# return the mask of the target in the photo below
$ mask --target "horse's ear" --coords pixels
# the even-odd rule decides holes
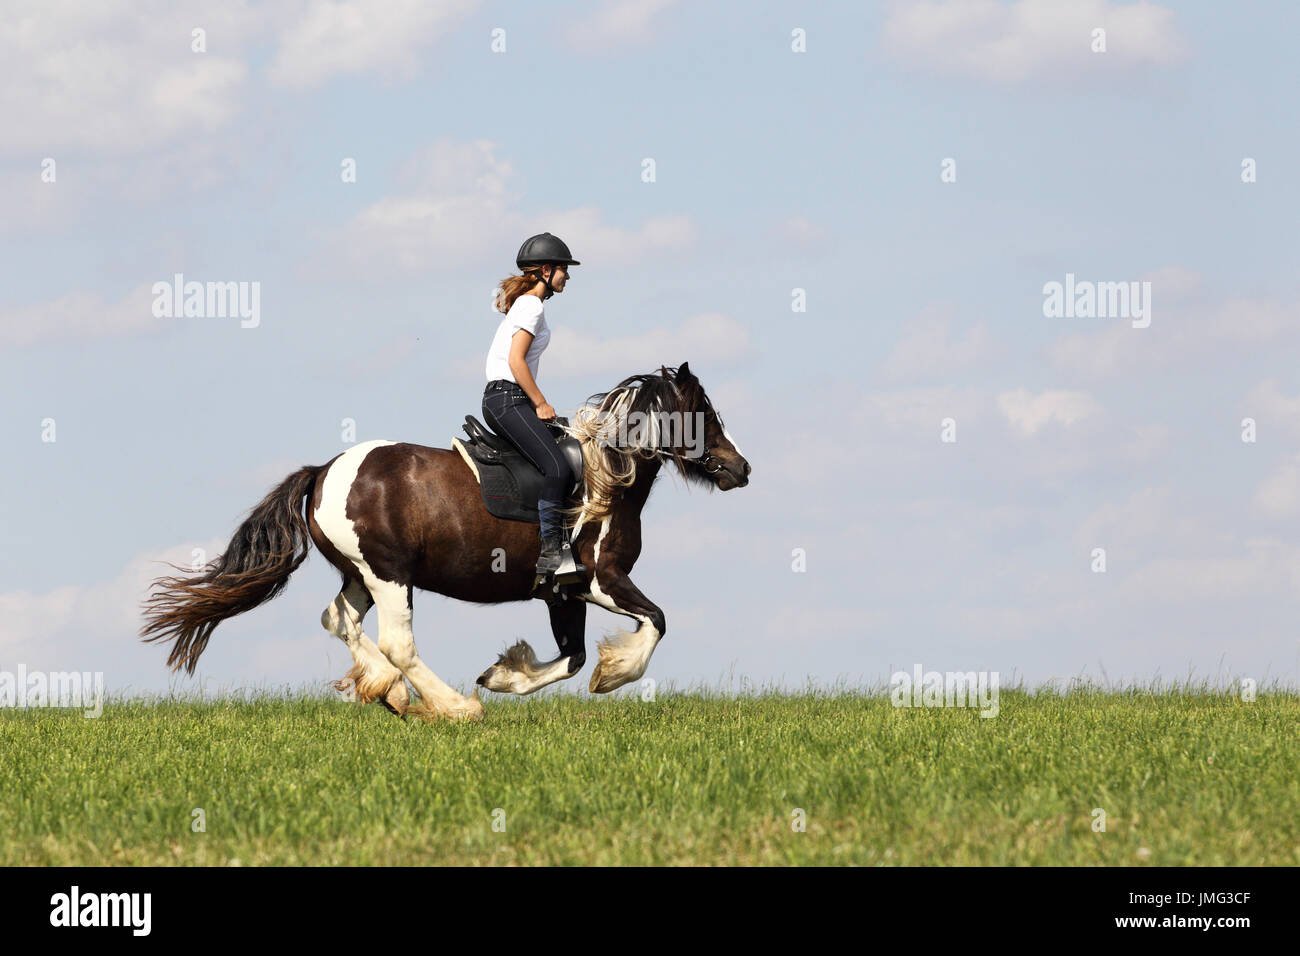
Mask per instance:
[[[690,381],[693,377],[687,362],[683,362],[679,367],[676,378],[680,381]]]

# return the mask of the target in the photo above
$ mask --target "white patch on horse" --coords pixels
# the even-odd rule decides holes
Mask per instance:
[[[423,663],[416,651],[411,623],[411,610],[408,602],[409,586],[379,578],[363,557],[359,538],[353,521],[347,517],[347,501],[360,469],[369,453],[379,447],[396,444],[392,441],[376,440],[353,446],[331,464],[325,476],[320,505],[314,513],[315,520],[328,539],[356,568],[375,603],[379,621],[378,648],[391,663],[401,671],[420,695],[425,706],[447,716],[482,716],[482,706],[477,700],[465,697],[447,685]]]
[[[599,585],[598,558],[601,543],[609,531],[610,518],[606,516],[596,543],[593,562],[597,570],[592,573],[590,593],[582,598],[616,613],[634,618],[640,625],[635,632],[617,631],[606,636],[597,646],[599,662],[593,675],[590,688],[592,692],[605,693],[638,679],[644,674],[654,650],[662,636],[647,616],[629,611],[618,606],[610,595],[603,591]]]
[[[730,442],[736,453],[742,457],[745,457],[739,448],[737,444],[725,427],[722,430],[725,438]]]
[[[590,508],[591,500],[588,487],[584,481],[583,492],[583,506],[570,531],[570,540],[575,543],[585,522],[585,518]],[[602,529],[595,544],[592,562],[593,575],[599,555],[600,544],[608,530],[610,516],[606,516],[602,523]]]
[[[347,675],[354,680],[351,688],[358,700],[364,702],[382,697],[396,711],[403,714],[410,701],[403,677],[362,629],[361,622],[374,602],[362,583],[351,578],[322,614],[322,624],[331,633],[343,640],[348,647],[357,670]],[[345,689],[346,680],[335,683],[339,690]]]
[[[494,665],[485,672],[483,684],[488,690],[525,696],[553,683],[571,677],[569,670],[569,656],[563,656],[548,664],[540,664],[528,642],[521,642],[512,650],[524,660],[502,662]]]
[[[585,600],[589,598],[600,588],[596,581],[596,576],[602,543],[609,531],[611,516],[607,515],[603,518],[597,538],[593,546],[593,552],[591,568],[591,586],[586,593],[579,596]],[[573,533],[574,540],[578,536],[576,527]]]
[[[320,504],[314,513],[314,518],[324,534],[339,551],[365,573],[370,572],[361,554],[360,542],[352,522],[346,515],[347,500],[362,464],[370,451],[378,447],[397,444],[393,441],[373,440],[352,447],[337,458],[329,467],[325,476]]]

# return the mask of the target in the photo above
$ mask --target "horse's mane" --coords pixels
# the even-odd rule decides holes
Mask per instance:
[[[608,391],[592,395],[571,417],[566,433],[580,440],[583,449],[586,501],[563,510],[563,520],[569,524],[581,517],[584,523],[599,522],[609,515],[621,491],[633,483],[638,459],[662,458],[673,462],[686,480],[696,482],[712,489],[713,485],[696,469],[688,466],[689,459],[676,444],[661,448],[660,414],[676,412],[682,415],[713,410],[712,404],[697,380],[690,376],[686,382],[678,381],[678,368],[662,366],[658,371],[630,376]],[[646,428],[626,431],[627,418],[636,411],[645,415]],[[622,429],[629,438],[627,445],[615,440]]]

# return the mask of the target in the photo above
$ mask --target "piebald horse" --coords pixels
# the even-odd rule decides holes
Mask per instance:
[[[533,599],[539,540],[536,524],[500,519],[487,512],[476,477],[458,452],[407,443],[371,441],[352,447],[324,465],[300,468],[269,493],[238,528],[224,553],[195,574],[158,578],[144,604],[143,640],[171,642],[168,664],[191,674],[215,627],[222,621],[277,597],[314,545],[342,575],[342,589],[321,616],[325,629],[346,643],[355,665],[335,687],[353,693],[359,703],[379,702],[396,714],[476,720],[484,714],[477,686],[468,698],[443,682],[418,655],[412,628],[412,594],[415,587],[481,605]],[[662,464],[671,462],[687,481],[724,491],[747,485],[751,471],[699,382],[685,364],[627,378],[610,391],[591,396],[563,430],[580,440],[584,458],[583,499],[563,512],[586,577],[566,600],[544,590],[559,656],[543,664],[526,641],[518,641],[478,678],[479,687],[522,695],[577,674],[585,662],[585,613],[588,602],[637,621],[634,632],[616,631],[601,642],[589,690],[604,694],[641,677],[666,629],[664,613],[628,577],[641,551],[641,513]],[[378,609],[378,642],[365,634],[361,623],[372,606]]]

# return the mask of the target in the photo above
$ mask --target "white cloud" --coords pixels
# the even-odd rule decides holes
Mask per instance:
[[[1062,336],[1047,346],[1049,360],[1060,370],[1085,377],[1098,379],[1115,376],[1138,367],[1144,358],[1144,347],[1152,344],[1152,335],[1142,336],[1151,329],[1136,330],[1127,325],[1112,325],[1101,332]]]
[[[950,320],[931,313],[919,316],[908,323],[905,333],[883,364],[882,372],[887,380],[896,381],[908,379],[944,377],[977,364],[988,356],[990,343],[987,325],[981,321],[968,329],[964,338],[953,338]]]
[[[1166,65],[1180,61],[1185,52],[1174,25],[1172,10],[1150,3],[1121,4],[1102,0],[1018,0],[1009,4],[996,0],[935,0],[931,2],[895,2],[882,28],[882,43],[886,53],[907,66],[955,75],[974,76],[1008,84],[1054,75],[1073,76],[1088,70],[1122,70],[1149,64]],[[1099,26],[1106,30],[1107,53],[1091,53],[1092,31]]]
[[[641,261],[650,256],[691,245],[695,238],[695,226],[690,217],[683,215],[665,215],[648,218],[639,228],[625,229],[603,223],[600,209],[589,206],[552,214],[546,218],[558,228],[548,230],[564,236],[565,240],[575,251],[574,256],[585,263],[598,264],[627,264]],[[590,253],[577,254],[577,248],[590,249]]]
[[[575,49],[589,53],[609,52],[637,43],[644,43],[653,36],[652,20],[661,13],[677,4],[681,0],[610,0],[591,16],[575,18],[566,35],[567,42]]]
[[[1185,275],[1171,285],[1169,296],[1181,300],[1171,309],[1163,307],[1158,285],[1152,285],[1152,321],[1150,327],[1134,329],[1127,321],[1111,325],[1099,331],[1065,335],[1049,344],[1046,350],[1049,360],[1061,371],[1092,379],[1099,379],[1187,363],[1208,356],[1222,356],[1230,352],[1294,339],[1300,327],[1300,303],[1287,304],[1269,300],[1238,297],[1210,304],[1187,297],[1195,285],[1188,285]],[[1086,319],[1058,319],[1057,323],[1092,324],[1108,320]]]
[[[486,139],[461,142],[449,139],[440,139],[421,148],[402,162],[398,170],[397,178],[405,190],[420,195],[445,195],[476,194],[486,197],[512,198],[507,190],[508,181],[516,173],[511,163],[495,156],[496,143]]]
[[[96,640],[132,641],[142,623],[140,603],[146,597],[150,581],[160,576],[175,573],[166,562],[189,568],[195,546],[204,549],[209,560],[217,556],[227,543],[224,539],[213,539],[203,544],[180,544],[160,553],[140,553],[131,558],[115,577],[94,584],[61,586],[44,592],[13,591],[0,593],[0,652],[6,661],[20,661],[34,667],[53,660],[60,668],[79,669],[86,655],[103,650],[86,644],[86,635],[97,635]]]
[[[811,247],[820,247],[829,236],[829,232],[825,226],[814,222],[801,215],[795,215],[781,222],[776,230],[776,234],[781,238],[795,245]]]
[[[260,17],[239,0],[219,5],[148,0],[105,0],[91,5],[63,0],[8,4],[0,32],[0,115],[5,116],[4,152],[58,156],[58,151],[75,146],[135,153],[186,135],[210,131],[224,126],[239,111],[249,72],[238,56]],[[208,31],[209,53],[191,52],[191,30],[200,26]]]
[[[442,139],[425,148],[402,164],[397,177],[408,189],[405,195],[381,198],[362,209],[336,238],[344,258],[378,267],[386,265],[401,272],[418,272],[447,263],[454,265],[473,261],[494,249],[502,259],[501,249],[518,243],[516,217],[508,208],[515,197],[507,193],[506,184],[513,171],[509,163],[495,158],[495,145],[488,141],[458,142]]]
[[[911,429],[938,436],[942,420],[951,417],[960,424],[980,420],[985,409],[984,397],[975,390],[946,386],[933,388],[919,388],[868,393],[859,397],[849,408],[852,414],[864,421],[891,429]]]
[[[657,369],[661,365],[678,366],[687,361],[700,366],[731,366],[747,357],[750,347],[749,328],[735,319],[722,313],[704,313],[688,318],[675,328],[654,328],[637,334],[605,338],[591,336],[569,327],[555,334],[558,345],[553,354],[549,349],[544,358],[549,373],[561,377],[600,373],[629,374]]]
[[[1294,518],[1300,515],[1300,453],[1288,459],[1262,482],[1256,490],[1252,499],[1252,507],[1266,518],[1280,520]]]
[[[732,317],[719,313],[703,313],[688,318],[676,327],[658,327],[628,335],[604,337],[590,334],[567,326],[552,326],[552,342],[540,361],[539,374],[548,380],[582,376],[602,379],[656,371],[660,365],[677,366],[685,362],[692,362],[692,371],[705,375],[710,367],[733,366],[747,357],[751,348],[749,328]],[[458,366],[458,377],[466,379],[483,377],[483,362],[481,358],[463,360]],[[616,383],[612,380],[599,386],[600,389]]]
[[[1171,434],[1170,427],[1161,423],[1140,423],[1127,426],[1132,437],[1122,448],[1123,453],[1130,461],[1145,462],[1155,458],[1168,447]]]
[[[1084,392],[1061,390],[1048,390],[1036,395],[1023,388],[1001,393],[997,397],[997,404],[1007,422],[1019,433],[1026,436],[1034,435],[1050,423],[1055,422],[1068,427],[1100,413],[1101,408],[1091,396]]]
[[[1119,501],[1104,503],[1087,515],[1079,525],[1073,537],[1074,548],[1081,555],[1088,555],[1094,547],[1107,549],[1108,561],[1121,566],[1133,566],[1142,558],[1156,554],[1203,549],[1209,546],[1227,546],[1232,539],[1215,535],[1200,515],[1196,503],[1177,496],[1167,487],[1143,487]]]
[[[1276,423],[1294,435],[1300,435],[1300,395],[1292,397],[1283,394],[1275,380],[1269,379],[1260,383],[1252,389],[1245,401],[1244,409],[1246,416],[1268,423]]]
[[[1200,323],[1189,330],[1197,336],[1197,343],[1213,347],[1228,343],[1261,344],[1273,341],[1286,334],[1293,334],[1300,326],[1300,310],[1296,303],[1284,304],[1273,301],[1236,297],[1212,308]]]
[[[606,224],[595,206],[528,216],[513,207],[521,195],[511,190],[513,166],[495,156],[497,144],[483,139],[465,143],[442,139],[422,150],[403,165],[398,176],[408,189],[405,195],[382,198],[361,210],[346,227],[333,237],[339,258],[364,267],[370,275],[384,270],[422,274],[441,268],[496,261],[509,268],[521,240],[531,234],[546,230],[562,237],[584,265],[626,263],[688,245],[694,240],[695,228],[689,217],[669,215],[649,218],[637,228],[627,229]]]
[[[1144,603],[1159,602],[1182,604],[1186,602],[1237,601],[1279,595],[1294,600],[1300,592],[1300,550],[1293,545],[1272,539],[1248,539],[1245,543],[1245,553],[1223,557],[1173,557],[1156,560],[1140,568],[1124,579],[1120,590],[1123,597]]]
[[[71,293],[49,302],[11,308],[0,313],[0,344],[8,346],[25,346],[47,341],[79,340],[117,335],[160,331],[177,320],[154,317],[152,313],[152,283],[136,287],[119,302],[109,303],[99,293]]]
[[[294,87],[309,87],[338,75],[355,75],[373,72],[402,80],[417,73],[424,49],[476,9],[479,0],[348,0],[344,2],[310,0],[294,22],[286,26],[281,36],[281,44],[269,71],[272,81]]]
[[[100,0],[92,5],[71,0],[23,0],[8,4],[0,31],[0,115],[6,116],[2,152],[59,156],[59,150],[76,147],[146,154],[164,144],[185,144],[226,127],[245,110],[250,92],[249,54],[256,44],[274,43],[268,74],[272,81],[295,89],[315,86],[334,76],[374,74],[397,80],[415,75],[429,46],[478,6],[478,0],[288,0],[280,4],[252,5],[243,0],[214,4],[196,0]],[[191,50],[193,29],[206,31],[206,53]]]
[[[1238,600],[1279,595],[1293,599],[1300,596],[1300,546],[1273,539],[1240,538],[1241,519],[1233,513],[1215,513],[1202,501],[1167,487],[1146,487],[1131,493],[1126,499],[1101,505],[1082,521],[1073,536],[1073,546],[1085,562],[1094,547],[1106,548],[1108,573],[1121,576],[1120,595],[1132,603]],[[1300,455],[1287,463],[1294,471],[1290,480],[1295,483],[1300,474]],[[1293,483],[1291,507],[1300,505],[1300,494]]]
[[[1141,281],[1150,281],[1153,297],[1158,296],[1163,300],[1181,300],[1195,293],[1202,287],[1203,277],[1197,272],[1177,266],[1166,266],[1141,276]]]

